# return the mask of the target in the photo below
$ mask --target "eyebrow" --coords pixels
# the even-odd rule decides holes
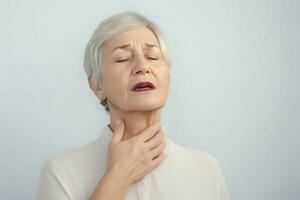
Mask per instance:
[[[132,45],[130,44],[125,44],[114,48],[111,52],[111,55],[115,50],[120,49],[130,49]],[[145,45],[147,49],[151,49],[155,48],[160,49],[156,46],[158,45],[145,43],[144,45]]]

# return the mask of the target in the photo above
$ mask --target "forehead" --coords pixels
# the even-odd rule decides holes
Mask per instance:
[[[145,43],[150,44],[156,45],[159,49],[159,43],[154,33],[149,29],[145,27],[140,27],[142,28],[139,28],[128,31],[123,32],[111,38],[104,43],[103,48],[109,51],[109,52],[113,50],[115,48],[122,45],[127,44],[135,44],[135,43],[144,45]]]

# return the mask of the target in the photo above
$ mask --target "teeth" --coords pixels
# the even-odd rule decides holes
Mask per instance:
[[[145,87],[139,87],[134,90],[142,90],[147,89],[151,89],[151,87],[147,86]]]
[[[150,86],[140,86],[136,87],[136,89],[139,88],[153,88]]]
[[[143,86],[141,87],[137,87],[140,88],[152,88],[149,86]]]

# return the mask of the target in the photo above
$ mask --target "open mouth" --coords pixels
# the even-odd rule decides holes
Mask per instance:
[[[132,87],[132,91],[136,92],[140,92],[153,90],[155,89],[154,85],[150,82],[140,82],[136,84],[135,84],[133,88]]]

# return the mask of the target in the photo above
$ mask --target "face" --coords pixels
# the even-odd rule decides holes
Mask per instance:
[[[124,32],[106,41],[102,48],[102,70],[100,87],[103,93],[107,98],[108,103],[111,109],[117,108],[126,111],[149,111],[161,108],[165,105],[167,99],[169,87],[169,70],[167,64],[163,58],[157,38],[148,28],[143,27]],[[132,91],[133,86],[140,82],[150,82],[154,84],[155,89],[141,92]]]

